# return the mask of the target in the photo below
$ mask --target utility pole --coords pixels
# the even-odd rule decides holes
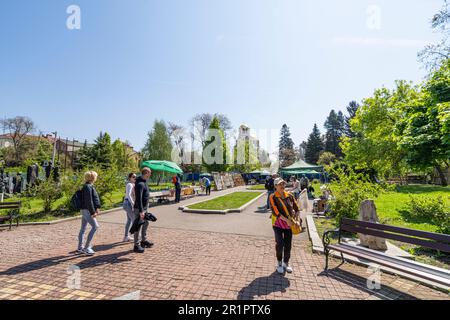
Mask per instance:
[[[53,132],[55,138],[54,143],[53,151],[52,160],[52,166],[56,165],[55,164],[56,151],[57,137],[57,132],[55,132],[57,131]]]

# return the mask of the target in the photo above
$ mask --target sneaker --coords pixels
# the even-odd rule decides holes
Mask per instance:
[[[153,247],[154,243],[150,242],[146,240],[141,242],[141,246],[144,248],[149,248]]]
[[[279,274],[283,274],[284,273],[284,269],[282,264],[283,263],[279,262],[277,267],[276,270]]]
[[[84,250],[82,249],[77,249],[75,253],[77,255],[79,255],[84,254]]]
[[[145,249],[140,245],[135,245],[133,251],[136,253],[144,253]]]
[[[95,253],[95,251],[91,248],[86,248],[85,250],[84,248],[84,253],[88,255],[94,255]]]
[[[284,270],[286,270],[287,273],[292,273],[293,271],[292,267],[288,266],[290,265],[283,262],[283,266]]]
[[[123,240],[123,242],[131,242],[133,239],[129,236],[125,236]]]

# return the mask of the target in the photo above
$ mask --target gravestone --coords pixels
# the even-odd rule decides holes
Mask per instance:
[[[376,207],[373,200],[365,200],[361,202],[359,210],[359,220],[369,222],[375,223],[379,223],[378,217],[376,211]],[[381,250],[386,251],[387,247],[385,239],[377,237],[371,235],[357,234],[360,240],[360,244],[371,249],[377,250]]]

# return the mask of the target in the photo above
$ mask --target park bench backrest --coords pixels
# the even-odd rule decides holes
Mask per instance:
[[[421,246],[450,253],[450,235],[443,234],[410,229],[381,224],[350,219],[342,218],[341,221],[340,230],[368,235],[376,236],[378,237],[402,242]]]
[[[21,202],[0,202],[0,210],[3,209],[19,209],[21,206]]]

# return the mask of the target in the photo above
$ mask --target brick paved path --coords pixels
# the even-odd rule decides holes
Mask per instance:
[[[122,237],[123,224],[118,224],[121,212],[113,219],[107,215],[102,217],[101,228],[96,236],[94,249],[98,253],[92,257],[74,255],[73,251],[76,247],[76,239],[79,228],[79,221],[72,221],[50,226],[21,227],[12,231],[0,231],[0,299],[110,299],[140,290],[140,299],[439,299],[449,299],[449,295],[392,275],[382,274],[382,289],[377,291],[371,291],[366,288],[367,269],[356,265],[346,264],[336,271],[330,271],[328,277],[322,273],[324,260],[323,256],[312,254],[306,234],[296,237],[294,245],[292,263],[295,273],[285,276],[275,275],[274,241],[270,235],[234,234],[229,224],[224,232],[219,232],[216,224],[214,232],[183,228],[183,216],[179,216],[178,224],[172,227],[152,225],[150,238],[156,243],[155,247],[140,255],[132,253],[132,245],[118,242]],[[81,272],[81,287],[77,289],[68,289],[69,267],[77,265]],[[257,207],[266,201],[262,199],[241,216],[254,214],[254,219],[263,219],[270,224],[268,217],[257,212]],[[179,214],[173,204],[160,211],[155,207],[154,213],[168,211]],[[334,261],[332,265],[337,265],[340,261]]]

